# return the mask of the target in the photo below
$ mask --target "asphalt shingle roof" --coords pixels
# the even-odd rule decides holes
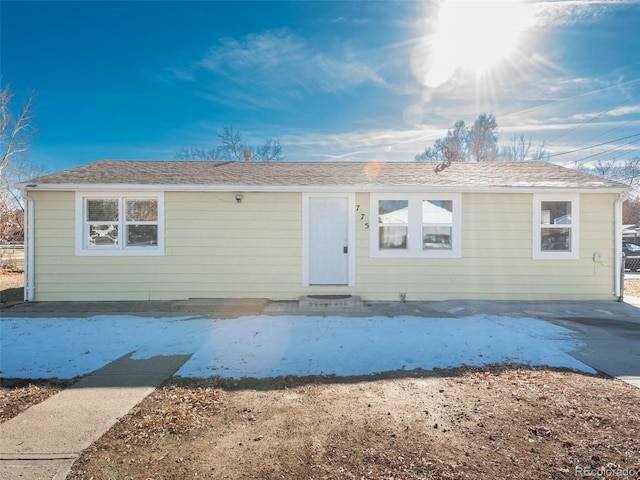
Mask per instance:
[[[271,162],[155,161],[136,161],[102,160],[93,163],[34,179],[24,184],[79,186],[111,185],[206,186],[283,187],[379,186],[426,187],[551,188],[565,188],[569,189],[588,188],[601,189],[613,188],[626,189],[623,184],[585,174],[575,170],[544,162],[456,162],[437,174],[434,168],[436,164],[426,162]]]

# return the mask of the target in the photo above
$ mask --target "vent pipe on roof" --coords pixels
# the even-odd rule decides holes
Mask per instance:
[[[251,160],[251,151],[250,149],[246,149],[243,151],[244,157],[244,161],[246,162],[250,162]]]

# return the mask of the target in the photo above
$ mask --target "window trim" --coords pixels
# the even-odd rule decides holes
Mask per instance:
[[[533,239],[532,258],[535,260],[575,260],[579,259],[580,205],[579,202],[580,196],[577,194],[552,194],[533,194]],[[541,238],[542,230],[545,226],[542,223],[542,202],[571,202],[571,224],[563,226],[571,228],[571,247],[569,251],[542,251]]]
[[[377,193],[370,193],[370,256],[376,258],[462,258],[462,195],[458,193]],[[452,249],[432,249],[424,250],[422,246],[422,229],[424,225],[422,217],[422,204],[423,200],[452,200],[453,211],[452,232]],[[408,236],[406,249],[379,249],[379,226],[389,226],[389,224],[383,224],[378,221],[378,204],[379,200],[408,200]]]
[[[85,192],[76,192],[75,250],[76,256],[164,256],[164,192],[113,192],[87,191]],[[119,243],[114,246],[109,245],[105,246],[91,247],[87,246],[85,241],[88,237],[88,228],[90,224],[86,219],[86,200],[103,200],[114,199],[118,200],[119,215],[118,219]],[[157,245],[151,246],[127,246],[123,238],[126,233],[127,225],[131,223],[126,221],[125,200],[148,200],[150,199],[156,200],[158,213],[157,226]],[[148,225],[149,222],[142,222]]]

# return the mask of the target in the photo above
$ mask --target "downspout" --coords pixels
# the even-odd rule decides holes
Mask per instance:
[[[33,301],[34,297],[34,253],[35,233],[34,228],[35,224],[34,213],[34,200],[27,194],[26,199],[27,201],[25,214],[26,218],[25,224],[26,228],[25,243],[25,265],[24,269],[25,273],[24,284],[24,301],[27,302]]]
[[[614,286],[614,294],[621,302],[623,294],[621,278],[623,274],[622,255],[622,208],[624,201],[628,199],[628,192],[621,192],[614,205]]]

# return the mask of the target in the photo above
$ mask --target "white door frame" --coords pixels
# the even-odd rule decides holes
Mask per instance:
[[[355,286],[355,221],[356,217],[355,212],[355,193],[329,193],[320,192],[316,193],[302,193],[302,200],[302,287],[310,287],[309,268],[310,257],[309,254],[309,230],[310,222],[309,199],[312,197],[319,197],[323,198],[334,197],[346,198],[348,206],[347,218],[348,220],[348,237],[347,241],[348,253],[348,282],[346,286]],[[333,285],[328,287],[336,288],[337,286]]]

